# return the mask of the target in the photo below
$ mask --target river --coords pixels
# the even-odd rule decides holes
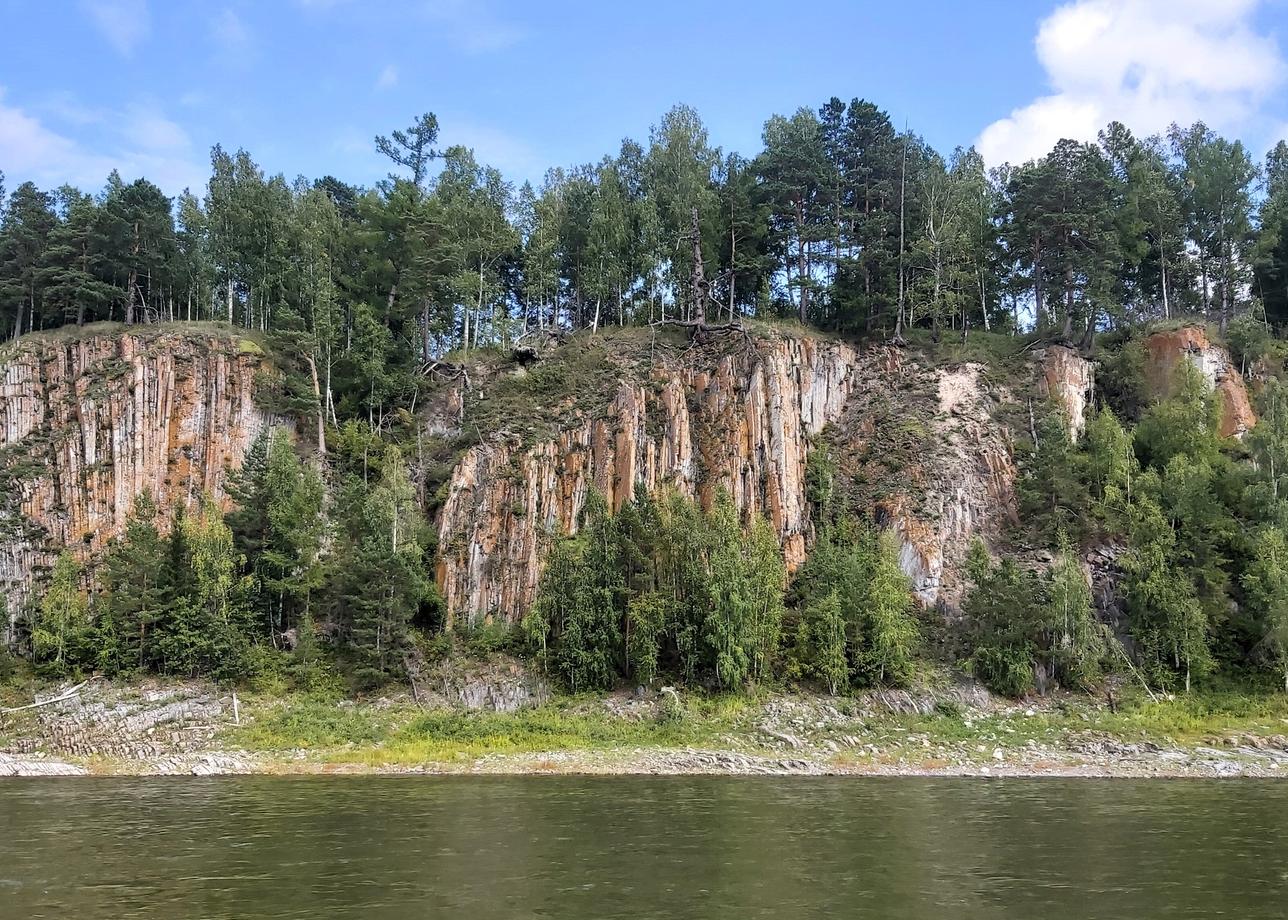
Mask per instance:
[[[0,918],[176,918],[400,918],[603,920],[607,918],[1025,918],[1267,918],[1288,916],[1288,783],[1273,781],[998,780],[882,778],[538,777],[417,777],[38,779],[0,781]]]

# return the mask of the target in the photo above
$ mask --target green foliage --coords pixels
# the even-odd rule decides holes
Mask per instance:
[[[968,661],[974,674],[992,690],[1010,696],[1020,696],[1034,687],[1034,663],[1038,655],[1039,627],[1035,608],[1039,590],[1036,578],[1009,558],[993,564],[983,544],[977,540],[971,547],[967,565],[971,588],[962,605],[962,611],[972,631],[971,642],[973,650]]]
[[[317,471],[300,460],[284,431],[270,431],[253,446],[240,470],[229,485],[237,506],[227,517],[238,554],[247,562],[243,573],[251,579],[249,600],[271,633],[281,633],[296,626],[310,613],[313,594],[323,585],[322,548],[325,524],[323,510],[324,486]]]
[[[880,535],[845,517],[839,523],[825,525],[805,566],[799,571],[794,588],[803,610],[795,654],[801,671],[830,687],[904,685],[912,675],[914,659],[920,644],[920,631],[912,612],[913,602],[907,579],[899,568],[897,547],[890,535]]]
[[[1205,673],[1212,666],[1208,643],[1208,623],[1192,578],[1176,562],[1177,534],[1154,498],[1141,497],[1133,506],[1130,530],[1130,550],[1122,562],[1126,576],[1124,594],[1134,636],[1140,647],[1139,655],[1154,678],[1165,684],[1171,684],[1176,672],[1183,673],[1187,691],[1193,675]]]
[[[371,710],[345,705],[328,695],[307,695],[293,698],[289,704],[270,710],[236,732],[236,741],[249,749],[314,749],[368,743],[381,740],[386,733]]]
[[[846,637],[847,625],[842,613],[839,593],[835,590],[821,598],[809,601],[806,605],[802,617],[798,647],[804,651],[804,658],[812,675],[827,687],[834,696],[849,687],[850,673]]]
[[[1096,370],[1096,387],[1105,404],[1118,418],[1133,421],[1138,420],[1149,403],[1145,369],[1147,356],[1144,347],[1139,340],[1133,338],[1114,349],[1108,350],[1100,356]]]
[[[744,530],[728,495],[719,496],[711,513],[704,512],[691,502],[673,494],[659,505],[643,493],[613,516],[597,494],[588,498],[577,537],[556,541],[551,548],[535,604],[521,625],[531,651],[573,690],[606,688],[628,677],[642,684],[653,683],[662,672],[673,672],[687,680],[710,680],[720,688],[736,688],[769,675],[781,626],[785,572],[778,544],[766,521],[756,519]]]
[[[1047,634],[1053,671],[1064,685],[1087,690],[1102,677],[1109,650],[1109,643],[1115,641],[1105,626],[1096,619],[1091,586],[1072,546],[1064,534],[1060,534],[1057,553],[1047,577],[1046,589],[1038,619]]]
[[[1264,638],[1264,657],[1273,665],[1277,665],[1284,675],[1284,690],[1288,693],[1288,538],[1279,527],[1267,526],[1257,535],[1253,556],[1242,577],[1242,582],[1250,608],[1256,617]]]
[[[1080,527],[1087,517],[1089,495],[1084,483],[1082,465],[1069,436],[1068,421],[1061,405],[1050,404],[1040,415],[1034,429],[1036,441],[1027,457],[1023,458],[1023,471],[1018,490],[1022,518],[1035,524],[1038,535],[1045,543],[1053,542],[1056,534]]]
[[[1039,574],[1022,568],[1009,558],[993,563],[981,541],[972,545],[966,566],[972,585],[961,609],[971,629],[969,666],[975,675],[994,691],[1010,696],[1021,696],[1052,678],[1070,688],[1085,689],[1101,677],[1112,638],[1095,616],[1090,585],[1066,536],[1059,534],[1058,551],[1048,571]]]
[[[276,431],[256,446],[230,487],[236,508],[224,520],[208,499],[167,525],[143,497],[108,554],[94,598],[65,553],[29,618],[36,655],[47,669],[279,677],[281,650],[297,635],[288,670],[304,686],[327,682],[332,652],[351,662],[367,685],[401,674],[412,630],[443,619],[428,578],[436,542],[424,519],[463,444],[504,431],[527,443],[603,410],[623,370],[598,343],[606,324],[649,326],[660,319],[797,319],[862,336],[898,330],[942,359],[1016,367],[1029,304],[1038,335],[1108,341],[1096,369],[1102,408],[1075,446],[1055,412],[1038,410],[1018,489],[1025,539],[1057,550],[1050,574],[982,568],[970,604],[999,635],[974,643],[975,669],[1015,692],[1039,666],[1070,685],[1094,681],[1101,652],[1071,558],[1095,543],[1125,543],[1124,594],[1139,654],[1157,680],[1273,658],[1277,603],[1266,541],[1288,526],[1288,401],[1273,379],[1259,400],[1263,421],[1240,448],[1218,438],[1218,400],[1186,360],[1170,397],[1151,406],[1136,327],[1194,312],[1225,332],[1241,368],[1283,355],[1269,328],[1288,316],[1288,147],[1267,156],[1260,212],[1253,220],[1255,167],[1245,148],[1198,124],[1143,140],[1115,122],[1092,144],[1065,140],[1031,163],[989,171],[976,150],[939,154],[870,101],[835,99],[768,119],[755,160],[714,149],[698,113],[681,105],[664,114],[647,138],[595,163],[551,170],[539,187],[515,188],[440,131],[432,112],[375,142],[395,172],[372,188],[267,175],[246,151],[212,150],[207,195],[167,198],[152,182],[109,176],[100,194],[20,184],[0,207],[0,338],[118,319],[142,329],[182,320],[236,324],[229,349],[271,365],[273,408],[300,421],[300,445]],[[755,515],[743,521],[726,495],[703,509],[683,499],[638,497],[614,514],[592,500],[577,538],[554,545],[537,604],[522,624],[525,642],[572,687],[655,682],[665,675],[731,689],[771,678],[778,663],[785,574],[774,533]],[[794,584],[795,670],[833,687],[904,682],[911,676],[919,633],[891,545],[848,519],[835,464],[816,450],[807,482],[818,546]],[[477,371],[468,356],[507,354],[522,333],[578,334],[532,367],[490,360],[467,390],[459,436],[425,440],[417,409],[443,396],[441,378]],[[891,399],[864,459],[896,478],[935,435]],[[37,459],[7,457],[0,489],[41,471]],[[505,646],[500,634],[478,633],[467,644],[482,654]],[[980,583],[1015,602],[1008,615]]]
[[[69,551],[64,551],[58,558],[53,569],[48,587],[40,601],[37,618],[32,633],[34,655],[37,662],[47,666],[54,674],[64,674],[75,669],[81,660],[90,629],[88,600],[80,584],[80,568]]]
[[[1191,361],[1183,360],[1176,365],[1170,396],[1145,411],[1135,432],[1137,450],[1143,462],[1159,468],[1163,467],[1175,456],[1183,454],[1199,461],[1214,461],[1219,452],[1220,403],[1202,373]]]
[[[404,670],[412,620],[432,595],[423,549],[428,536],[402,456],[396,447],[388,447],[380,459],[378,477],[373,483],[349,475],[342,489],[339,504],[339,527],[335,557],[327,584],[327,597],[331,618],[358,661],[358,682],[371,687]]]

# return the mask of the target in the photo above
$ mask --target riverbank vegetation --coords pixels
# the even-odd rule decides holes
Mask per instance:
[[[759,756],[795,757],[824,766],[935,769],[953,764],[995,765],[999,762],[1074,763],[1080,755],[1124,756],[1125,748],[1140,752],[1249,745],[1284,736],[1288,727],[1288,702],[1262,685],[1220,685],[1189,694],[1152,699],[1138,687],[1122,686],[1112,709],[1082,695],[1060,695],[1042,705],[979,709],[952,702],[947,692],[939,705],[924,712],[892,712],[869,694],[841,697],[796,697],[765,693],[727,695],[684,694],[663,706],[583,694],[513,713],[441,712],[426,714],[413,705],[356,706],[318,697],[298,697],[284,701],[250,697],[247,726],[225,730],[221,744],[271,758],[289,752],[306,764],[362,765],[369,768],[464,764],[523,755],[573,755],[565,762],[550,760],[548,770],[592,768],[597,761],[647,764],[651,754],[662,767],[666,751],[705,750]]]

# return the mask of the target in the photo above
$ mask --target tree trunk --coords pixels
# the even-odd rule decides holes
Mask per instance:
[[[305,356],[310,372],[312,387],[317,415],[317,437],[318,465],[320,466],[327,453],[325,434],[325,411],[322,400],[322,395],[315,357],[310,354]]]
[[[137,288],[137,278],[136,271],[132,268],[128,274],[127,283],[127,294],[125,310],[125,325],[133,325],[135,321],[135,299]]]
[[[1040,236],[1035,236],[1033,243],[1033,278],[1035,309],[1034,319],[1035,323],[1034,330],[1040,332],[1045,325],[1042,282],[1042,248]]]
[[[699,216],[698,208],[694,207],[691,212],[691,226],[693,262],[691,280],[691,287],[693,302],[693,310],[692,321],[699,325],[705,324],[705,305],[709,290],[705,275],[702,255]]]
[[[804,227],[804,211],[803,198],[798,198],[796,213],[798,248],[797,257],[797,272],[800,289],[798,300],[799,321],[803,324],[807,321],[809,301],[809,291],[808,282],[809,271],[807,250]]]
[[[1072,339],[1072,326],[1075,300],[1074,289],[1074,272],[1071,264],[1066,264],[1065,273],[1065,284],[1064,313],[1062,329],[1062,339],[1067,342]]]

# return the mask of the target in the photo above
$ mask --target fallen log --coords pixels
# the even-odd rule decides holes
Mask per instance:
[[[93,681],[101,679],[100,675],[96,675],[71,688],[60,696],[18,707],[8,708],[0,708],[0,716],[34,709],[71,699],[78,695],[81,689]]]

